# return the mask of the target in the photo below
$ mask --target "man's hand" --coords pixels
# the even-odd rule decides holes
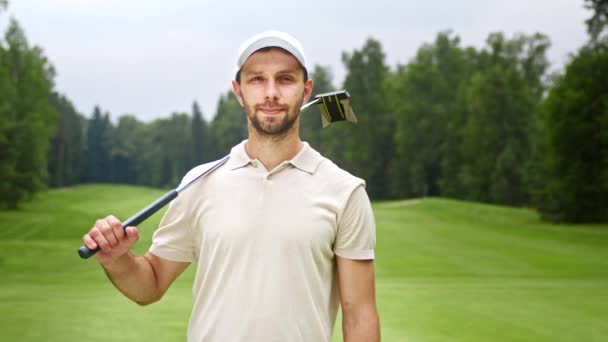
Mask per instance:
[[[97,220],[95,224],[88,233],[83,236],[83,243],[90,249],[94,249],[99,246],[101,250],[95,254],[95,258],[104,266],[109,266],[118,259],[126,254],[139,238],[139,233],[136,227],[127,227],[126,232],[123,228],[121,221],[114,216],[110,215],[103,219]]]
[[[141,305],[149,304],[160,299],[173,281],[180,275],[190,263],[184,262],[177,262],[163,259],[148,252],[145,256],[139,256],[128,252],[139,238],[138,230],[134,226],[127,227],[126,234],[122,227],[122,223],[115,217],[111,215],[103,219],[98,220],[88,233],[83,236],[83,242],[90,249],[94,249],[99,246],[101,250],[95,254],[95,258],[100,262],[110,280],[126,297]]]

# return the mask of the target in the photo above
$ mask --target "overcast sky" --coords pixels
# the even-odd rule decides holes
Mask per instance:
[[[490,32],[501,31],[511,38],[515,32],[529,33],[542,32],[550,37],[552,46],[548,53],[553,70],[562,68],[569,53],[576,51],[586,40],[584,20],[591,15],[583,6],[583,0],[522,0],[500,1],[478,0],[429,0],[425,1],[393,0],[282,1],[152,0],[9,0],[9,14],[14,15],[24,29],[30,44],[41,46],[57,71],[56,88],[70,99],[81,113],[90,117],[94,105],[98,104],[115,118],[124,114],[133,114],[145,121],[168,116],[175,111],[189,111],[193,101],[198,100],[207,118],[214,114],[218,98],[230,88],[230,80],[234,77],[237,50],[241,42],[254,34],[267,29],[278,29],[291,33],[302,42],[310,65],[319,64],[330,67],[334,75],[334,84],[339,87],[346,73],[340,59],[342,52],[361,48],[368,36],[382,42],[388,66],[407,63],[422,44],[432,42],[438,32],[450,29],[462,39],[463,45],[481,47]],[[5,12],[0,18],[0,27],[3,33],[8,19]]]

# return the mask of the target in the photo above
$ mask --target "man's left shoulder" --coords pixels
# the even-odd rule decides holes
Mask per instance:
[[[365,187],[365,180],[354,175],[348,171],[342,168],[328,158],[320,154],[319,153],[320,161],[315,174],[318,178],[323,180],[329,186],[347,187],[353,189],[359,186]]]

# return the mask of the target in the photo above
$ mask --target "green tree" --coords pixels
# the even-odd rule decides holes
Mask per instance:
[[[159,186],[160,182],[160,166],[159,162],[162,152],[162,146],[165,142],[160,140],[159,125],[159,119],[152,122],[138,125],[136,131],[131,133],[134,138],[135,149],[137,157],[134,169],[135,175],[135,184],[150,186]]]
[[[594,45],[602,41],[602,36],[605,32],[608,25],[608,0],[584,0],[584,6],[589,9],[593,12],[592,17],[591,17],[585,21],[587,27],[587,31],[590,37],[591,44]],[[603,43],[604,44],[608,43],[605,40]],[[608,38],[608,37],[604,36],[604,38]]]
[[[192,106],[192,115],[190,144],[191,151],[190,162],[190,166],[193,167],[203,163],[209,161],[210,149],[210,137],[209,137],[207,124],[197,102],[194,102]]]
[[[133,115],[124,115],[119,118],[117,126],[111,130],[111,138],[109,141],[112,182],[117,183],[138,184],[138,179],[137,175],[139,170],[138,166],[140,153],[142,149],[147,148],[137,142],[140,137],[139,132],[143,124]]]
[[[394,134],[394,115],[390,110],[384,89],[387,81],[389,70],[384,61],[385,56],[379,41],[369,38],[360,51],[356,50],[351,53],[343,53],[342,60],[348,72],[343,86],[352,96],[352,104],[358,119],[358,125],[349,125],[341,128],[344,132],[342,157],[337,160],[345,169],[366,180],[368,192],[372,198],[385,198],[388,192],[387,178],[388,178],[387,166],[393,157],[394,143],[392,138]]]
[[[537,34],[532,36],[518,35],[509,41],[500,33],[490,34],[487,42],[490,49],[480,52],[479,71],[474,73],[465,91],[464,109],[467,113],[466,122],[462,129],[461,153],[463,160],[458,176],[466,199],[514,205],[528,204],[528,184],[526,184],[525,167],[531,157],[530,128],[539,112],[539,105],[544,88],[542,80],[548,64],[545,54],[550,42],[545,35]]]
[[[149,123],[142,123],[132,116],[125,116],[121,117],[118,124],[112,149],[113,160],[116,168],[115,175],[123,175],[117,181],[149,186],[165,188],[175,187],[180,180],[191,167],[191,140],[190,136],[192,123],[188,113],[172,113],[171,117],[157,119]]]
[[[191,167],[191,150],[189,147],[190,139],[191,121],[187,113],[173,113],[169,119],[161,119],[156,121],[156,130],[155,135],[160,146],[160,152],[156,157],[161,163],[159,167],[161,172],[159,181],[154,185],[166,188],[176,186]]]
[[[245,113],[232,91],[228,91],[225,95],[221,95],[217,107],[217,112],[211,123],[212,149],[211,160],[219,159],[229,153],[232,147],[247,138],[247,118]]]
[[[49,102],[53,86],[54,70],[40,48],[30,47],[23,32],[16,20],[11,19],[3,39],[0,43],[0,170],[0,207],[16,208],[19,202],[30,197],[36,192],[46,187],[47,173],[47,151],[49,138],[56,120],[57,114]],[[6,8],[6,1],[2,5]]]
[[[455,90],[455,98],[451,104],[451,108],[445,124],[445,136],[443,140],[441,167],[441,178],[439,182],[440,194],[444,196],[456,198],[461,198],[465,197],[466,191],[459,177],[464,161],[461,148],[464,137],[463,135],[464,127],[468,119],[466,92],[473,73],[479,68],[479,55],[478,51],[471,47],[463,49],[463,57],[466,68],[458,86]]]
[[[48,156],[48,167],[49,179],[48,184],[52,187],[60,187],[73,185],[79,182],[81,175],[84,155],[83,146],[84,139],[83,128],[84,117],[78,113],[71,102],[63,95],[53,93],[51,97],[51,103],[59,115],[54,135],[50,138],[50,146]]]
[[[111,167],[111,141],[112,127],[109,118],[109,114],[102,114],[101,109],[95,105],[92,118],[88,120],[86,138],[86,149],[85,168],[86,172],[82,175],[85,182],[107,182],[111,181],[112,176],[110,171]]]
[[[461,40],[448,32],[441,32],[433,44],[427,44],[421,47],[412,61],[404,66],[399,66],[393,75],[388,91],[396,118],[396,131],[395,136],[396,150],[395,157],[390,164],[391,182],[391,193],[393,197],[428,196],[439,195],[442,173],[442,163],[444,159],[444,148],[452,148],[451,144],[446,146],[446,139],[449,135],[448,129],[450,124],[457,122],[452,118],[455,114],[456,101],[460,87],[467,79],[471,69],[464,50],[459,45]]]
[[[328,145],[330,138],[323,133],[321,115],[320,109],[315,105],[308,108],[300,115],[300,135],[303,140],[308,142],[315,149],[329,157],[326,153],[331,153]],[[315,95],[334,91],[335,89],[332,85],[332,75],[329,67],[324,67],[316,64],[310,74],[310,78],[314,81],[313,86],[313,93],[310,100],[313,100]]]
[[[566,67],[565,73],[550,91],[544,105],[545,151],[543,181],[543,188],[536,199],[535,203],[544,218],[554,221],[579,222],[608,222],[608,154],[608,46],[598,46],[594,48],[583,47]]]
[[[0,144],[0,207],[8,206],[15,207],[21,195],[18,189],[13,189],[12,182],[17,172],[16,167],[18,155],[18,145],[13,143],[13,137],[15,136],[18,125],[17,115],[15,109],[15,105],[17,94],[16,86],[11,76],[11,71],[8,59],[8,50],[4,44],[0,44]]]

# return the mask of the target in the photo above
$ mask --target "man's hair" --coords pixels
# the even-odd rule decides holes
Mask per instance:
[[[304,67],[298,60],[298,64],[302,69],[304,73],[304,82],[308,81],[309,76],[306,67]],[[266,52],[272,49],[280,49],[288,53],[290,53],[288,51],[279,47],[265,47],[256,51],[257,52],[261,51],[262,52]],[[238,84],[242,83],[241,82],[241,75],[242,67],[236,72],[235,79]]]

